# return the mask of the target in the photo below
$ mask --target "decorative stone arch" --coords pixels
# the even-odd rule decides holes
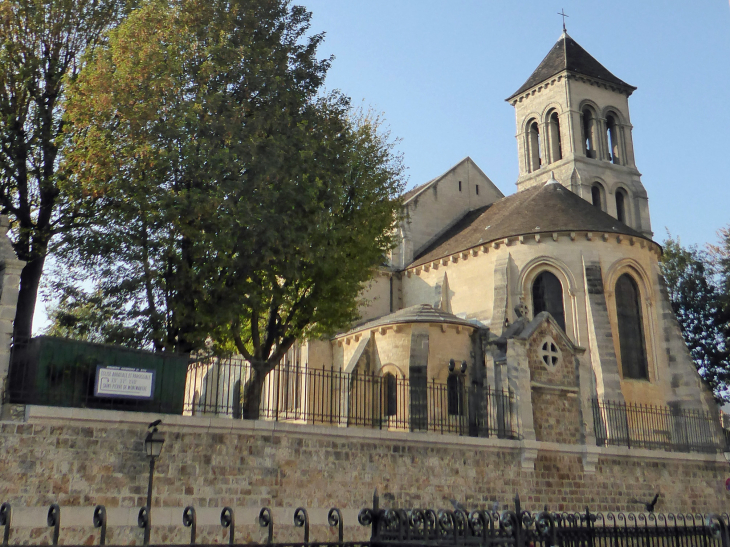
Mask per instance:
[[[544,116],[540,112],[536,111],[531,111],[530,113],[524,116],[521,124],[520,131],[522,133],[526,133],[528,129],[529,125],[532,121],[536,121],[541,124]]]
[[[618,327],[618,318],[615,295],[615,286],[621,276],[628,273],[635,282],[640,296],[639,300],[644,334],[644,339],[647,362],[647,369],[650,383],[655,383],[658,379],[657,338],[657,320],[655,316],[656,302],[654,287],[650,277],[642,265],[636,260],[632,258],[625,258],[615,261],[606,271],[604,282],[604,288],[613,338],[615,351],[620,374],[623,379],[621,359],[620,342]]]
[[[382,376],[389,373],[394,375],[399,379],[407,379],[407,377],[400,367],[392,363],[387,363],[382,365],[378,372]]]
[[[614,115],[616,118],[618,123],[622,125],[626,124],[625,117],[620,109],[614,106],[610,105],[603,108],[601,112],[601,117],[605,118],[609,115]]]
[[[548,122],[549,116],[552,112],[552,111],[556,111],[559,116],[561,116],[565,113],[560,103],[555,102],[551,102],[546,105],[543,109],[541,115],[540,113],[540,118],[544,124]]]
[[[556,276],[561,283],[563,290],[563,304],[565,316],[566,333],[571,341],[576,344],[579,339],[577,320],[577,285],[575,277],[569,267],[562,261],[552,256],[542,255],[530,260],[521,270],[518,282],[522,300],[530,312],[534,309],[532,298],[532,286],[538,275],[546,270]]]

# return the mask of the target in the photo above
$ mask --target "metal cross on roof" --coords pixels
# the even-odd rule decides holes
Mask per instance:
[[[561,12],[558,12],[558,15],[561,15],[563,18],[563,31],[566,32],[565,17],[569,17],[568,15],[564,13],[564,9],[562,8],[561,7]]]

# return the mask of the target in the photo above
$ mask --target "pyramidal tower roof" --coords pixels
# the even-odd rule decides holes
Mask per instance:
[[[537,68],[523,85],[507,99],[508,101],[538,84],[565,70],[575,73],[598,79],[611,84],[625,88],[630,93],[637,88],[630,85],[615,76],[592,56],[564,31],[559,39]]]

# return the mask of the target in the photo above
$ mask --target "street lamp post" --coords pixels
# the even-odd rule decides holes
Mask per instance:
[[[160,455],[164,442],[164,437],[158,431],[158,426],[162,420],[157,420],[149,426],[150,430],[148,432],[144,442],[145,450],[149,460],[149,476],[146,509],[146,516],[144,530],[144,545],[148,545],[150,539],[152,494],[154,470],[156,460]]]

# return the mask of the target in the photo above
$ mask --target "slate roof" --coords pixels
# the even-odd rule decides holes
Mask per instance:
[[[426,304],[419,304],[395,312],[353,327],[348,332],[339,334],[338,336],[375,328],[386,325],[405,323],[442,323],[455,324],[467,326],[474,328],[477,326],[474,322],[460,318],[450,313],[434,308],[430,305]]]
[[[558,183],[552,183],[533,187],[516,193],[485,207],[471,211],[421,252],[408,267],[418,266],[477,246],[508,237],[531,234],[574,231],[603,232],[621,234],[648,239],[643,235],[604,212]]]
[[[594,58],[565,32],[564,32],[548,54],[524,84],[506,100],[508,101],[538,84],[565,70],[575,73],[595,78],[626,88],[630,93],[637,88],[616,77]]]

